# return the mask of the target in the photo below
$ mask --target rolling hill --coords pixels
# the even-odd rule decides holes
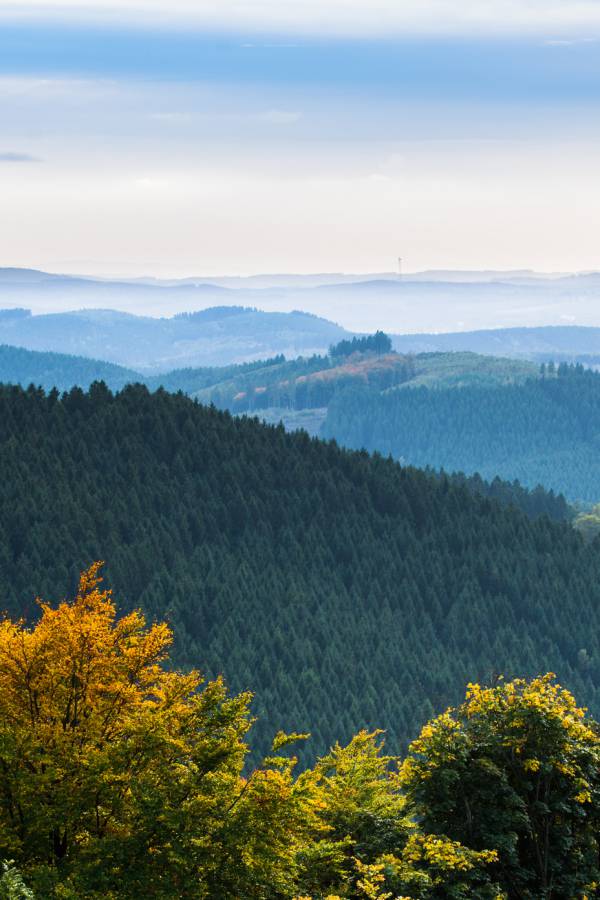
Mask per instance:
[[[542,376],[507,385],[470,384],[459,389],[422,387],[377,392],[363,388],[338,393],[330,402],[320,433],[326,437],[332,437],[345,446],[377,451],[413,465],[442,467],[448,471],[478,472],[485,478],[517,479],[531,488],[538,484],[564,494],[569,500],[595,504],[600,496],[600,467],[598,453],[600,430],[600,374],[577,366],[561,364],[556,372],[551,368]]]
[[[210,676],[223,671],[233,689],[256,689],[257,741],[262,745],[278,729],[314,731],[304,759],[364,726],[387,728],[390,749],[403,744],[432,713],[457,699],[469,679],[490,679],[495,672],[527,674],[552,668],[597,714],[600,709],[600,556],[567,525],[532,519],[451,481],[338,447],[199,405],[184,397],[130,386],[116,396],[97,384],[87,394],[76,388],[62,398],[16,387],[0,388],[0,492],[3,514],[0,524],[0,591],[11,614],[35,615],[35,595],[58,599],[74,589],[79,569],[95,559],[105,559],[108,576],[127,608],[141,604],[152,619],[167,616],[176,630],[176,662],[200,667]]]
[[[596,459],[597,436],[600,432],[600,375],[561,365],[559,373],[579,373],[579,377],[542,376],[539,366],[524,360],[503,359],[465,352],[406,355],[395,353],[354,353],[346,357],[333,354],[286,360],[284,356],[239,365],[182,369],[151,375],[92,359],[0,346],[0,381],[68,391],[74,384],[87,389],[94,381],[103,381],[115,391],[130,383],[143,383],[151,390],[183,391],[205,404],[256,417],[272,424],[283,422],[287,430],[303,429],[314,435],[335,438],[341,445],[384,453],[414,465],[480,474],[490,482],[496,477],[533,488],[540,484],[575,501],[593,505],[600,496],[600,471]]]
[[[402,353],[445,352],[472,352],[482,354],[542,361],[550,360],[576,362],[579,358],[594,356],[600,359],[600,327],[561,326],[494,329],[461,332],[400,335],[393,335],[393,348]]]
[[[185,392],[202,401],[238,412],[261,410],[274,407],[273,413],[315,408],[323,405],[336,390],[356,382],[368,383],[381,389],[402,383],[409,385],[461,386],[467,384],[498,384],[511,383],[537,374],[539,368],[528,361],[492,358],[472,353],[400,354],[356,353],[352,358],[317,354],[288,359],[282,354],[263,360],[225,365],[190,366],[153,374],[84,356],[5,345],[0,345],[0,382],[27,385],[32,383],[50,390],[53,386],[63,390],[76,385],[87,388],[94,380],[102,380],[112,389],[118,390],[127,383],[141,382],[153,389],[163,386],[166,390]],[[4,323],[31,319],[27,310],[0,311],[0,332]],[[213,313],[217,319],[222,312],[209,310],[199,316],[210,323]],[[238,316],[235,310],[231,314],[235,329]]]
[[[346,332],[332,322],[299,312],[285,313],[264,313],[255,309],[227,306],[164,318],[141,316],[105,309],[91,309],[60,313],[33,315],[26,309],[0,310],[0,343],[46,352],[56,352],[88,357],[147,372],[165,372],[177,367],[194,366],[214,366],[260,359],[280,353],[295,356],[326,351],[329,345],[345,336]]]
[[[361,385],[378,392],[401,386],[460,387],[474,384],[490,386],[522,382],[539,374],[539,367],[529,362],[483,356],[468,352],[458,353],[400,354],[396,352],[356,352],[346,356],[339,356],[334,346],[329,355],[292,360],[278,359],[269,360],[262,368],[258,364],[247,370],[233,368],[223,372],[224,377],[194,391],[194,377],[190,372],[188,392],[200,400],[236,412],[262,412],[268,409],[271,415],[320,408],[323,414],[332,397],[341,391]]]
[[[498,329],[546,326],[599,326],[600,275],[596,273],[555,276],[524,272],[426,272],[397,277],[390,273],[354,275],[256,276],[250,278],[120,279],[102,279],[13,269],[0,269],[0,306],[32,308],[36,313],[62,312],[76,308],[111,308],[130,313],[165,316],[217,306],[245,306],[271,312],[289,312],[300,310],[337,321],[348,331],[370,332],[380,327],[389,333],[463,332],[478,329]]]
[[[139,373],[110,363],[84,357],[48,352],[38,352],[0,344],[0,383],[16,384],[26,387],[32,384],[40,386],[49,391],[54,388],[64,392],[76,385],[87,389],[94,381],[102,381],[113,390],[119,390],[127,384],[141,380]]]

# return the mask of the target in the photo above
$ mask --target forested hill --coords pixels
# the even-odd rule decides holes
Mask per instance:
[[[206,365],[217,366],[264,358],[282,353],[292,356],[322,352],[332,343],[347,336],[347,332],[335,323],[303,312],[264,312],[253,307],[220,306],[166,317],[129,314],[112,309],[78,309],[67,312],[32,315],[28,309],[0,310],[0,343],[46,352],[82,355],[150,373],[163,373],[178,367]]]
[[[325,404],[340,393],[359,387],[379,394],[393,385],[444,387],[487,386],[521,383],[538,370],[531,364],[467,353],[425,354],[415,357],[405,357],[389,352],[385,345],[382,352],[360,352],[371,343],[387,336],[381,335],[344,341],[330,349],[329,355],[289,360],[279,356],[266,360],[228,366],[181,369],[159,375],[147,376],[114,364],[88,358],[0,345],[0,383],[41,386],[48,391],[55,387],[62,391],[78,386],[87,390],[94,381],[104,381],[111,390],[121,390],[126,384],[143,383],[152,390],[162,387],[171,392],[181,391],[193,395],[202,402],[237,412],[253,413],[277,423],[283,418],[287,428],[303,427],[310,432],[318,432],[327,414]],[[475,477],[466,482],[471,489],[517,506],[532,515],[546,514],[557,520],[570,519],[571,513],[562,496],[534,486],[527,492],[517,483],[497,480],[490,468],[487,483]],[[504,474],[509,479],[512,475],[509,467]]]
[[[462,486],[472,493],[518,509],[533,518],[545,516],[556,522],[574,522],[577,513],[576,508],[569,504],[563,494],[556,494],[551,490],[547,491],[540,485],[530,489],[523,487],[519,481],[505,481],[497,477],[486,481],[477,473],[468,476],[461,472],[447,473],[443,470],[427,468],[423,471],[441,481],[447,480],[456,485]]]
[[[27,388],[31,383],[49,390],[55,387],[62,391],[67,390],[76,385],[87,388],[95,381],[103,381],[114,390],[119,390],[127,384],[138,381],[142,378],[137,372],[111,363],[85,357],[49,352],[32,351],[19,347],[0,345],[0,382],[16,384],[20,384]]]
[[[140,604],[154,618],[168,617],[177,629],[176,659],[212,674],[223,671],[233,689],[256,689],[259,740],[281,728],[314,732],[306,754],[321,750],[335,739],[345,740],[360,726],[388,728],[392,747],[414,735],[421,722],[459,696],[467,680],[552,669],[597,713],[600,709],[600,555],[567,525],[532,520],[446,480],[318,441],[197,405],[183,396],[131,386],[116,396],[97,384],[86,394],[77,388],[65,396],[11,387],[0,389],[0,492],[3,514],[0,524],[0,588],[8,611],[32,616],[35,596],[58,597],[74,589],[79,570],[96,558],[109,560],[108,577],[128,606]]]
[[[286,360],[281,357],[267,361],[263,367],[256,364],[251,368],[233,367],[223,370],[220,378],[214,369],[212,381],[200,384],[197,377],[203,370],[172,373],[183,390],[201,400],[235,412],[278,413],[289,416],[291,411],[315,409],[324,414],[327,406],[341,390],[366,387],[378,393],[400,385],[438,387],[458,387],[477,385],[491,386],[522,382],[538,375],[539,367],[528,362],[482,356],[472,353],[426,353],[415,356],[407,356],[385,350],[381,352],[365,351],[342,353],[338,350],[347,346],[352,352],[354,344],[360,347],[361,341],[341,341],[328,355]],[[154,384],[160,383],[160,377],[155,377]]]
[[[571,501],[597,502],[600,495],[600,375],[581,366],[561,364],[555,372],[552,367],[541,377],[520,384],[487,386],[466,386],[458,390],[403,389],[377,393],[363,389],[341,392],[331,400],[322,432],[327,437],[333,437],[346,446],[378,451],[417,466],[443,467],[449,471],[479,472],[484,478],[516,479],[531,487],[540,484],[564,494]]]
[[[57,387],[61,392],[76,386],[87,390],[94,381],[102,381],[112,390],[119,390],[128,384],[143,383],[152,389],[162,387],[173,392],[182,391],[186,393],[197,392],[233,377],[246,378],[256,370],[264,372],[285,362],[282,355],[268,360],[222,366],[178,369],[159,375],[145,375],[131,369],[98,359],[53,352],[36,351],[9,345],[0,345],[0,383],[20,385],[25,388],[32,384],[49,391]]]

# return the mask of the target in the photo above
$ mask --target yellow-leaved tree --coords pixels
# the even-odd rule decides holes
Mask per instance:
[[[198,672],[170,673],[163,666],[172,636],[166,624],[148,626],[139,611],[118,619],[110,592],[101,588],[98,562],[82,575],[76,599],[53,607],[41,602],[41,616],[35,627],[5,619],[0,625],[0,857],[15,861],[38,897],[262,897],[265,883],[279,888],[283,895],[292,896],[297,848],[313,824],[316,796],[311,775],[292,778],[293,759],[275,758],[247,779],[241,774],[247,749],[244,738],[251,723],[248,710],[250,694],[230,698],[221,679],[204,684]]]
[[[409,808],[425,830],[452,839],[477,850],[494,849],[490,870],[510,897],[568,898],[597,896],[600,879],[600,730],[585,709],[578,707],[573,695],[558,684],[552,673],[530,680],[518,679],[488,687],[469,685],[464,703],[429,722],[411,746],[401,774]]]
[[[165,624],[148,626],[139,611],[119,618],[111,593],[102,587],[98,562],[82,575],[76,597],[53,606],[40,601],[41,615],[34,626],[5,619],[0,624],[0,899],[137,900],[141,898],[205,900],[404,900],[491,900],[512,896],[512,884],[525,884],[533,897],[546,875],[533,852],[546,832],[555,858],[564,857],[560,873],[547,853],[548,871],[563,893],[545,893],[547,897],[578,896],[593,885],[596,873],[600,746],[597,728],[549,678],[492,689],[471,686],[466,704],[429,724],[400,770],[398,758],[385,755],[381,733],[361,731],[347,746],[337,745],[311,769],[298,773],[286,745],[308,736],[277,734],[269,758],[247,773],[250,694],[229,696],[221,678],[205,683],[197,672],[179,673],[167,669],[171,632]]]

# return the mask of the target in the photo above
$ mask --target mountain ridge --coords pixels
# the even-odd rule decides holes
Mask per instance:
[[[526,327],[564,324],[565,319],[576,325],[600,326],[600,276],[597,272],[567,273],[529,273],[521,271],[455,272],[433,271],[403,275],[391,273],[366,273],[357,275],[253,276],[247,278],[203,277],[179,279],[101,278],[50,274],[35,270],[0,269],[0,305],[30,306],[37,312],[66,310],[73,307],[109,306],[132,312],[166,315],[227,303],[256,307],[268,312],[289,312],[298,309],[337,321],[348,331],[370,332],[380,328],[388,333],[447,332],[507,327]]]

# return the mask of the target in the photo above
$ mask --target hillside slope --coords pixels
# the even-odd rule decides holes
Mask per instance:
[[[522,360],[505,359],[469,353],[425,353],[416,355],[404,355],[396,352],[376,353],[356,352],[343,357],[331,353],[327,356],[316,356],[292,360],[278,359],[268,360],[262,368],[257,364],[250,369],[230,369],[201,389],[194,390],[193,372],[189,373],[187,391],[203,402],[211,403],[234,412],[252,412],[277,409],[298,411],[325,407],[339,391],[360,386],[379,392],[398,386],[462,387],[468,385],[486,386],[520,383],[539,374],[539,368],[535,364]]]
[[[184,397],[132,387],[115,396],[99,385],[87,394],[75,389],[63,399],[13,387],[0,389],[0,492],[3,514],[0,524],[0,588],[5,606],[13,613],[33,614],[35,595],[60,596],[73,589],[79,569],[98,557],[107,560],[108,577],[128,606],[141,604],[152,618],[167,615],[176,629],[178,662],[197,665],[211,675],[222,670],[234,689],[256,689],[259,742],[278,729],[313,729],[308,755],[350,735],[360,726],[388,728],[392,747],[404,742],[432,712],[457,699],[466,680],[552,669],[597,713],[600,709],[600,556],[570,528],[508,510],[449,481],[294,434],[197,405]]]
[[[132,370],[103,361],[84,357],[50,352],[37,352],[18,347],[0,345],[0,383],[19,384],[25,387],[33,384],[48,390],[55,388],[61,391],[69,390],[74,386],[79,386],[87,389],[94,381],[103,381],[113,390],[119,390],[127,384],[142,380],[142,376]]]
[[[345,446],[382,452],[417,466],[443,467],[448,471],[478,472],[485,478],[517,479],[531,488],[540,483],[548,489],[563,493],[572,501],[597,502],[600,497],[600,463],[598,455],[600,436],[600,374],[561,363],[557,375],[547,371],[545,376],[506,386],[467,385],[459,390],[417,388],[413,390],[395,390],[377,393],[363,389],[341,393],[332,400],[322,430],[324,436],[333,437]]]
[[[569,386],[556,400],[563,411],[544,405],[543,397],[551,388],[523,385],[530,377],[540,378],[539,368],[530,362],[493,358],[466,352],[416,355],[354,353],[345,358],[317,356],[287,360],[282,356],[234,366],[179,369],[159,375],[146,375],[108,363],[80,357],[0,346],[0,382],[65,390],[77,385],[86,389],[99,379],[116,391],[131,383],[143,383],[152,390],[184,391],[202,402],[238,413],[255,415],[275,425],[282,421],[288,430],[304,429],[313,434],[336,438],[342,445],[385,452],[420,466],[443,467],[448,471],[480,472],[490,481],[498,475],[511,482],[517,479],[533,489],[539,482],[558,493],[566,491],[571,500],[596,501],[600,493],[600,476],[593,446],[597,414],[586,410],[600,389],[600,382],[593,375]],[[403,399],[394,393],[428,387],[437,390],[434,394],[417,390],[418,396]],[[512,394],[495,390],[510,385],[523,387]],[[455,397],[445,389],[475,389]],[[577,421],[565,420],[565,403]],[[553,429],[550,419],[558,415],[559,429]],[[590,401],[580,402],[586,390],[590,391]],[[490,417],[485,410],[494,406]]]

